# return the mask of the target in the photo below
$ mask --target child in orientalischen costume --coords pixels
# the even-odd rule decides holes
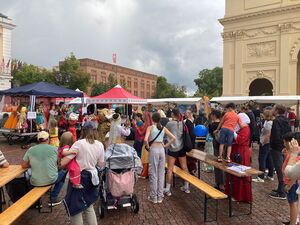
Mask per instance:
[[[70,150],[70,148],[73,144],[74,142],[74,138],[71,132],[64,132],[61,137],[60,142],[60,144],[58,150],[58,158],[62,159],[68,155],[72,155],[72,154],[76,155],[78,154],[78,150]],[[80,175],[80,167],[77,162],[76,159],[76,157],[74,157],[67,165],[66,167],[69,173],[69,178],[71,183],[74,189],[75,188],[79,189],[83,188],[83,187],[80,182],[81,182]]]
[[[48,128],[50,128],[50,121],[52,120],[56,120],[57,122],[58,110],[57,112],[55,104],[52,103],[50,107],[51,107],[49,113]]]
[[[51,119],[53,120],[50,120],[49,125],[49,144],[56,147],[60,147],[59,146],[58,129],[57,122],[55,119]]]
[[[68,123],[69,126],[68,131],[72,133],[73,135],[74,142],[78,141],[77,140],[77,137],[75,125],[76,125],[78,118],[78,117],[75,113],[71,113],[69,116]]]
[[[16,129],[18,121],[18,114],[17,116],[18,108],[18,102],[14,102],[16,103],[12,106],[10,108],[11,113],[7,121],[5,122],[4,127],[4,128],[9,129]]]
[[[38,131],[43,130],[45,129],[44,122],[45,122],[44,119],[44,115],[43,106],[41,104],[37,107],[36,112],[36,127]]]
[[[26,106],[22,104],[21,107],[20,111],[18,113],[17,111],[18,117],[18,122],[16,128],[17,128],[19,132],[23,132],[25,133],[28,127],[27,120],[27,110]]]

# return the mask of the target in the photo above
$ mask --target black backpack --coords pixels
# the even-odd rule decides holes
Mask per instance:
[[[25,194],[29,192],[31,188],[30,187],[29,181],[24,177],[20,177],[22,178],[16,178],[5,185],[8,195],[11,201],[14,203],[24,196]]]

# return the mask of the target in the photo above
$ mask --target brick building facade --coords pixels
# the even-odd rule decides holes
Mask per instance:
[[[79,59],[81,68],[91,76],[92,84],[101,82],[106,83],[108,80],[109,75],[111,75],[117,80],[119,84],[126,84],[126,89],[133,94],[142,98],[150,98],[156,95],[156,90],[157,76],[152,74],[147,73],[128,68],[113,64],[106,63],[101,61],[85,58],[83,59]],[[91,90],[89,87],[89,94]]]

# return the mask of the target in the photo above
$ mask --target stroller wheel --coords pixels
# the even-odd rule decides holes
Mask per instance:
[[[139,203],[136,195],[134,194],[131,199],[131,211],[134,213],[138,213],[139,211]]]
[[[100,201],[99,207],[98,208],[99,214],[101,219],[104,218],[106,209],[105,204],[104,205],[103,201]]]

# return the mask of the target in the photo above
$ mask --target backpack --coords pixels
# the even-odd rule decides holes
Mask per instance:
[[[25,178],[27,177],[22,177],[20,178],[16,178],[11,181],[5,185],[8,195],[11,201],[14,203],[17,201],[30,191],[30,186],[29,181]]]

